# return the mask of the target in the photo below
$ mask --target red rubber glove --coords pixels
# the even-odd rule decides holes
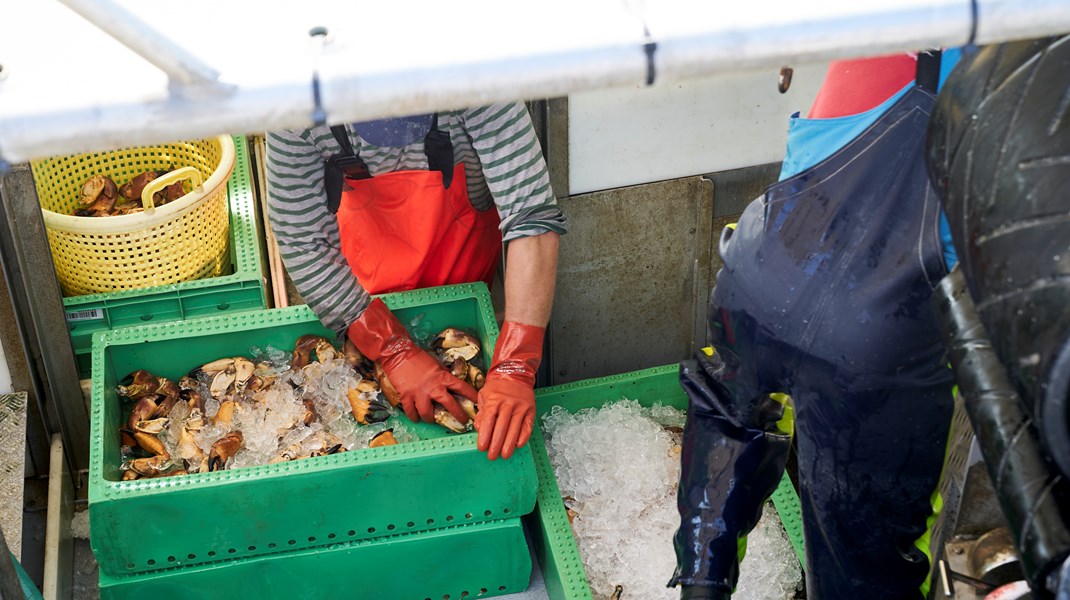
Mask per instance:
[[[405,413],[411,421],[434,422],[432,400],[441,405],[463,424],[469,421],[468,417],[450,391],[476,402],[477,392],[469,384],[452,375],[430,354],[416,346],[404,327],[380,299],[376,298],[358,319],[348,327],[348,337],[369,360],[378,361],[401,398],[400,402]]]
[[[506,459],[511,457],[515,449],[523,446],[530,440],[535,414],[535,399],[534,394],[535,374],[541,360],[543,340],[545,328],[507,321],[503,325],[495,347],[493,363],[486,376],[485,384],[479,391],[478,411],[475,418],[475,427],[478,432],[477,449],[486,453],[489,460],[495,460],[499,455]]]

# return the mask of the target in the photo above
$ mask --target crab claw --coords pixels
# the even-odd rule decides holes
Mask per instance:
[[[347,397],[350,403],[353,416],[358,423],[365,425],[385,421],[391,415],[391,410],[389,406],[377,400],[366,400],[357,388],[350,388],[347,393]]]
[[[170,412],[180,397],[180,389],[176,383],[161,376],[158,380],[160,384],[155,393],[163,398],[157,398],[157,408],[153,415],[155,417],[166,417]]]
[[[450,327],[445,329],[436,336],[432,342],[432,347],[451,360],[462,358],[468,362],[479,354],[481,347],[479,340],[474,336],[459,329]]]
[[[302,400],[304,411],[302,422],[305,426],[308,426],[317,419],[317,415],[314,402],[310,399],[306,398]]]
[[[462,396],[451,393],[467,416],[474,422],[478,409],[476,403]]]
[[[228,428],[232,425],[233,417],[237,405],[235,401],[231,400],[226,400],[220,404],[213,422],[218,425],[224,426]]]
[[[127,422],[127,429],[136,430],[138,423],[150,420],[158,407],[152,398],[148,396],[143,396],[137,400],[132,410]]]
[[[467,431],[467,426],[459,422],[448,410],[441,406],[436,404],[434,410],[434,418],[435,422],[451,431],[455,433],[463,433]]]
[[[233,384],[236,393],[241,393],[245,388],[250,379],[254,375],[255,369],[255,364],[249,359],[242,357],[235,357],[234,362],[235,376]]]
[[[344,343],[342,352],[346,363],[350,366],[365,379],[370,379],[374,373],[374,365],[368,358],[364,356],[352,341],[347,337]]]
[[[129,462],[129,469],[135,472],[142,477],[154,477],[161,471],[170,466],[171,462],[170,456],[166,454],[160,454],[147,458],[142,458],[134,459]]]
[[[126,376],[117,387],[117,393],[121,396],[127,397],[133,400],[156,393],[160,386],[160,381],[156,376],[147,371],[142,369],[134,372]]]
[[[322,363],[334,357],[337,353],[332,344],[323,337],[310,334],[300,336],[296,342],[291,361],[291,369],[296,371],[307,365],[310,361],[312,352],[316,351],[317,361]]]
[[[184,400],[186,400],[191,410],[196,409],[203,410],[205,406],[203,398],[199,391],[195,389],[182,389],[179,393],[179,397]]]
[[[236,373],[232,370],[224,370],[216,373],[212,379],[209,389],[212,397],[218,399],[224,398],[236,379]]]
[[[241,448],[244,442],[244,437],[240,431],[233,431],[224,436],[212,444],[209,455],[208,462],[208,471],[222,470],[228,459],[235,455]]]
[[[162,441],[154,435],[139,431],[127,431],[126,433],[132,437],[139,447],[153,455],[167,455],[168,453],[166,448]]]
[[[375,366],[375,378],[379,383],[382,392],[390,405],[396,408],[400,403],[400,394],[392,384],[387,376],[380,363],[376,361]]]
[[[392,429],[387,429],[375,435],[369,442],[368,447],[372,448],[384,446],[395,445],[398,443],[392,432]]]
[[[467,376],[465,379],[478,391],[485,385],[485,375],[479,368],[469,363]]]
[[[138,421],[135,425],[134,430],[136,431],[154,435],[158,434],[168,426],[170,421],[168,417],[163,417],[150,420]]]
[[[469,372],[468,363],[465,359],[456,357],[448,367],[451,374],[460,379],[465,380]]]

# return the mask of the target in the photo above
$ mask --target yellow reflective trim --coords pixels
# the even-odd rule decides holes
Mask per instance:
[[[704,353],[709,357],[712,357],[716,352],[714,348],[712,347],[705,347],[700,350]]]
[[[792,400],[790,395],[782,393],[770,393],[769,397],[783,406],[784,410],[782,417],[775,424],[780,433],[784,435],[793,436],[794,428],[794,412]]]
[[[736,229],[738,223],[729,223],[725,226],[728,228],[734,230]]]
[[[939,491],[947,471],[947,463],[954,426],[953,421],[949,427],[945,448],[942,471],[938,481],[937,488],[933,492],[930,498],[932,512],[926,520],[926,529],[914,542],[914,546],[924,553],[928,560],[930,568],[920,587],[921,594],[927,598],[932,584],[931,578],[932,572],[932,541],[931,536],[934,523],[941,512],[943,507],[943,499]],[[952,391],[953,400],[958,394],[958,388],[955,384]]]

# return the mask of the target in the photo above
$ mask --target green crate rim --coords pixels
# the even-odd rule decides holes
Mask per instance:
[[[539,520],[548,547],[543,549],[544,569],[553,568],[561,586],[550,596],[555,600],[590,600],[592,596],[577,545],[569,524],[560,492],[541,432],[540,418],[536,418],[535,431],[531,439],[532,451],[539,480],[536,510],[526,518]],[[806,566],[803,545],[801,507],[798,495],[789,477],[785,472],[771,498],[794,551],[802,566]],[[665,375],[677,372],[680,366],[673,364],[542,388],[536,390],[537,405],[539,398],[562,392],[618,382],[633,382],[640,379]],[[556,584],[547,577],[548,589]]]
[[[103,433],[99,428],[103,422],[104,376],[94,376],[91,383],[92,413],[91,450],[90,454],[91,494],[100,499],[149,495],[163,489],[212,487],[222,482],[243,480],[284,478],[296,473],[338,470],[358,465],[390,459],[401,459],[411,454],[431,455],[476,449],[476,436],[471,433],[441,438],[420,440],[416,442],[329,455],[314,461],[296,461],[231,470],[192,474],[186,477],[125,481],[104,480]],[[104,348],[109,345],[169,339],[190,334],[207,334],[224,331],[240,331],[261,328],[265,325],[278,325],[316,320],[316,316],[306,304],[284,308],[242,312],[183,321],[175,321],[94,333],[92,368],[94,373],[102,373],[104,368]],[[483,284],[459,284],[380,296],[391,309],[425,305],[436,300],[474,298],[488,314],[493,314],[489,293]],[[488,324],[487,336],[492,344],[497,337],[498,329],[493,321]]]

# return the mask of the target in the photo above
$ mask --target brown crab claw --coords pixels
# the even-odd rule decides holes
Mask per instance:
[[[129,462],[129,469],[132,470],[142,477],[154,477],[161,471],[167,468],[171,463],[171,459],[169,455],[165,454],[160,454],[151,457],[134,459]]]
[[[468,374],[468,362],[462,358],[455,358],[448,367],[451,374],[460,379],[465,380]]]
[[[302,422],[305,426],[311,425],[317,418],[317,414],[314,403],[311,399],[306,398],[302,400],[304,411]]]
[[[310,361],[312,352],[316,352],[317,360],[321,363],[334,357],[336,351],[329,341],[320,336],[309,334],[301,336],[295,343],[295,346],[291,360],[291,369],[296,370],[300,369],[307,365]]]
[[[120,381],[117,387],[117,393],[121,396],[127,397],[133,400],[156,393],[160,386],[160,381],[156,376],[145,370],[141,369],[133,372],[128,375]]]
[[[150,420],[158,408],[154,400],[148,396],[143,396],[137,400],[132,410],[127,422],[127,428],[133,430],[137,430],[137,424],[146,421]]]
[[[208,471],[222,470],[228,459],[235,455],[241,448],[244,441],[244,437],[240,431],[233,431],[224,436],[212,444],[209,455],[208,462]]]
[[[461,357],[468,362],[479,354],[481,347],[479,340],[474,336],[462,330],[450,327],[445,329],[437,335],[432,342],[432,347],[452,361]]]
[[[135,425],[134,430],[140,432],[148,434],[156,435],[168,427],[170,420],[167,416],[150,420],[142,421],[138,421]]]
[[[472,387],[478,391],[485,385],[485,376],[482,370],[473,365],[469,364],[467,376],[465,378]]]
[[[362,379],[355,384],[355,389],[360,393],[378,393],[380,390],[380,386],[374,379],[366,378],[367,379]]]
[[[368,447],[371,448],[393,445],[398,443],[391,429],[387,429],[378,433],[369,442]]]
[[[476,403],[464,397],[457,394],[453,394],[451,393],[458,403],[459,405],[469,418],[474,421],[478,409]]]
[[[146,171],[136,176],[127,183],[119,188],[119,193],[124,197],[130,200],[140,199],[142,191],[147,184],[159,177],[158,171]]]
[[[180,396],[180,389],[176,383],[163,377],[159,378],[160,385],[156,391],[157,397],[157,408],[153,415],[155,417],[166,417],[171,411]]]
[[[101,198],[109,199],[113,204],[118,195],[118,189],[114,181],[109,177],[102,175],[94,175],[87,180],[83,185],[81,192],[81,203],[84,205],[90,205],[95,203]]]
[[[179,397],[187,402],[191,410],[198,409],[203,411],[205,407],[203,398],[199,391],[195,389],[182,389],[179,393]]]
[[[167,455],[168,451],[163,443],[159,438],[152,434],[134,430],[124,430],[124,432],[133,439],[138,447],[153,455]]]
[[[391,406],[396,408],[400,403],[401,398],[400,394],[392,384],[379,362],[375,362],[375,377],[379,384],[383,394]]]
[[[233,416],[237,405],[235,401],[231,400],[226,400],[220,404],[213,422],[218,425],[228,427],[232,426]]]
[[[350,339],[346,338],[342,351],[345,362],[364,378],[369,379],[373,377],[374,371],[374,365],[371,360],[364,356],[356,346]]]
[[[234,357],[234,368],[235,372],[233,385],[235,392],[240,393],[245,389],[250,379],[254,374],[256,368],[254,363],[249,359],[242,357]]]
[[[441,406],[436,404],[434,410],[434,418],[435,422],[451,431],[455,433],[463,433],[467,431],[467,426],[459,422],[448,410]]]
[[[365,399],[357,388],[350,388],[347,393],[347,397],[350,403],[353,416],[358,423],[365,425],[382,422],[389,418],[391,411],[390,407],[377,399],[373,400]]]

